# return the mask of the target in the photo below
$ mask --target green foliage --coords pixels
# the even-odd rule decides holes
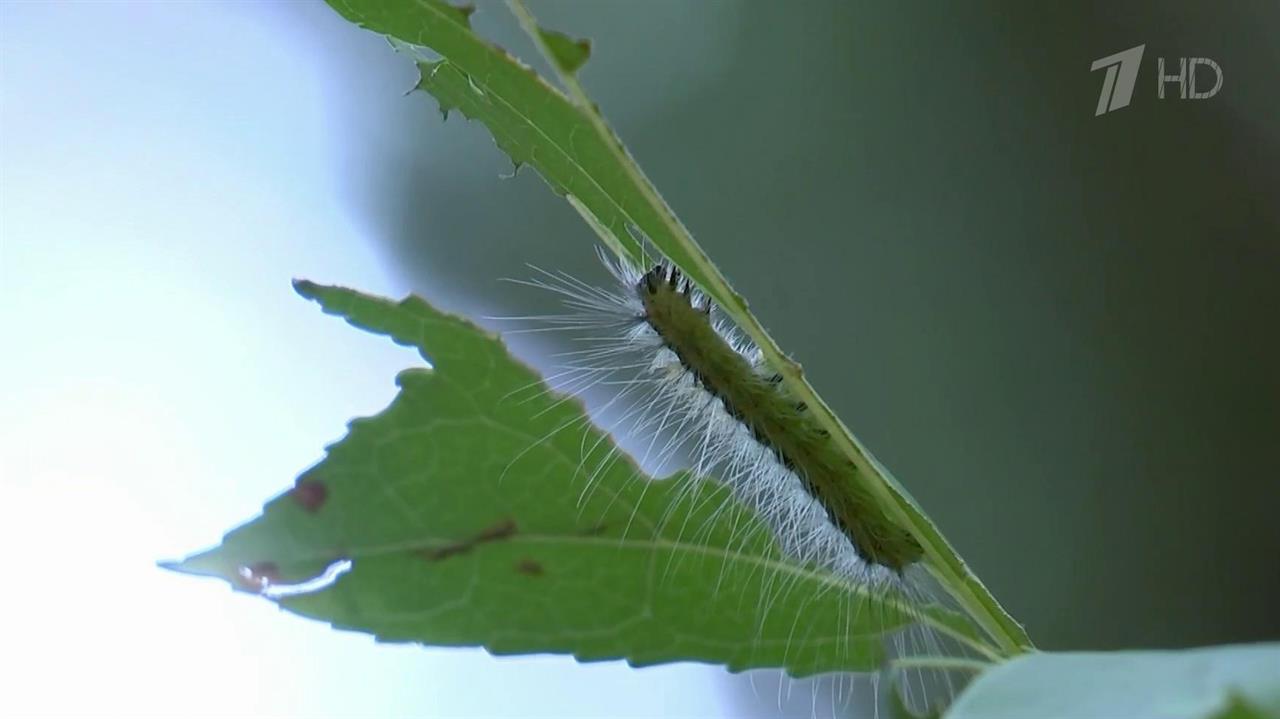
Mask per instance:
[[[1001,654],[1012,655],[1032,645],[1023,628],[1008,615],[909,496],[855,439],[804,379],[799,366],[784,354],[675,216],[605,122],[564,62],[561,43],[552,44],[522,3],[513,0],[511,7],[524,28],[554,66],[570,94],[568,98],[500,49],[474,35],[466,23],[466,15],[442,0],[420,0],[411,4],[392,0],[332,0],[333,7],[351,22],[384,35],[415,55],[425,47],[442,59],[419,62],[420,88],[435,96],[443,112],[455,109],[484,124],[515,164],[532,164],[557,193],[564,195],[605,242],[620,254],[641,260],[647,252],[632,230],[638,230],[701,286],[754,341],[799,401],[803,401],[853,466],[851,494],[868,494],[923,545],[929,570],[989,636]]]
[[[590,42],[584,39],[575,40],[560,32],[538,28],[538,36],[558,70],[563,73],[574,74],[586,62],[590,55]]]
[[[360,327],[417,348],[434,368],[409,370],[399,375],[400,394],[381,415],[352,422],[349,434],[298,479],[296,487],[268,503],[261,517],[228,534],[221,546],[171,566],[180,571],[218,576],[249,592],[262,588],[244,577],[246,568],[271,583],[305,582],[339,559],[351,559],[352,569],[328,589],[281,599],[290,611],[391,640],[440,645],[482,645],[495,653],[561,652],[586,660],[623,657],[638,665],[686,659],[724,664],[730,668],[783,667],[794,674],[875,669],[881,662],[881,634],[909,621],[897,605],[781,557],[766,529],[732,502],[721,487],[680,476],[652,482],[585,416],[580,402],[548,391],[533,371],[510,356],[501,342],[465,320],[438,312],[417,297],[396,304],[349,290],[301,282],[297,291]],[[936,611],[930,621],[955,624],[956,617]]]
[[[397,0],[352,0],[330,4],[348,20],[409,47],[427,47],[442,59],[418,62],[421,78],[418,87],[434,96],[445,114],[455,109],[487,126],[497,143],[516,165],[532,164],[557,193],[572,196],[606,227],[616,250],[639,261],[645,255],[640,243],[627,229],[630,225],[646,233],[666,251],[677,248],[658,212],[639,196],[631,179],[617,161],[610,143],[618,143],[615,137],[601,137],[580,109],[531,70],[498,48],[479,39],[470,29],[465,14],[447,3],[431,0],[404,2]],[[549,42],[557,67],[576,68],[586,61],[587,52],[557,33]],[[681,265],[693,265],[687,257],[672,256]]]
[[[1031,654],[994,667],[976,680],[947,713],[947,719],[1077,719],[1083,717],[1118,717],[1176,719],[1275,719],[1280,716],[1280,644],[1230,646],[1180,651],[1150,651],[1043,654]]]

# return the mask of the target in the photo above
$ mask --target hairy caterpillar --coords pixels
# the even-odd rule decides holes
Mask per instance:
[[[665,259],[640,268],[625,260],[613,260],[602,249],[599,256],[616,281],[614,288],[598,288],[566,274],[538,270],[540,278],[518,282],[555,292],[570,312],[534,318],[552,329],[575,331],[590,347],[569,353],[571,364],[561,375],[561,388],[574,394],[603,383],[620,387],[617,398],[630,397],[636,408],[624,416],[634,419],[631,430],[652,435],[663,456],[687,446],[694,475],[720,481],[770,528],[782,551],[799,562],[818,566],[856,585],[918,603],[928,596],[913,578],[923,551],[915,539],[862,493],[852,464],[837,450],[827,433],[789,392],[761,355],[714,306],[709,297]],[[894,638],[898,656],[919,651],[941,654],[936,637],[922,627]],[[916,691],[903,685],[911,708],[927,708],[926,685],[942,687],[949,698],[949,676],[940,680],[918,678]]]

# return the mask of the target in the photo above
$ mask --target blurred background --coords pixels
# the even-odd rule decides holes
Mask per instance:
[[[596,42],[582,78],[656,185],[841,417],[914,494],[985,582],[1045,649],[1164,647],[1280,638],[1280,484],[1276,474],[1280,413],[1280,5],[1271,2],[1038,4],[729,0],[534,0],[545,23]],[[555,301],[498,279],[527,276],[526,262],[600,280],[590,229],[528,169],[516,175],[480,125],[440,117],[408,60],[318,3],[29,3],[0,1],[0,512],[7,571],[0,606],[5,635],[3,714],[386,716],[810,716],[813,691],[763,672],[735,678],[714,667],[683,665],[640,670],[555,657],[495,659],[480,651],[387,646],[276,611],[269,603],[155,569],[154,562],[214,543],[316,459],[352,416],[375,413],[392,398],[394,372],[419,360],[388,342],[359,334],[291,294],[295,275],[395,296],[412,291],[471,316],[538,314]],[[1156,99],[1155,58],[1211,57],[1223,70],[1223,89],[1208,100]],[[1088,71],[1093,60],[1146,43],[1131,106],[1095,118],[1102,73]],[[519,56],[534,56],[500,4],[482,1],[474,26]],[[544,368],[554,347],[519,342],[517,350]]]

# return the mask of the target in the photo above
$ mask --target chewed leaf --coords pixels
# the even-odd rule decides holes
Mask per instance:
[[[438,64],[419,64],[422,77],[418,87],[434,96],[444,110],[458,109],[468,118],[482,122],[517,166],[528,164],[537,170],[557,194],[572,196],[590,210],[612,237],[608,240],[637,262],[645,257],[646,251],[631,229],[638,229],[681,267],[692,268],[687,273],[704,286],[708,286],[685,250],[670,236],[668,210],[646,202],[628,168],[618,160],[619,141],[613,135],[601,135],[581,109],[526,66],[453,20],[458,9],[442,0],[403,2],[396,0],[329,0],[332,7],[351,22],[407,45],[426,47],[445,61]],[[572,73],[587,59],[588,48],[556,32],[544,31],[538,37],[547,46],[558,69]],[[715,297],[720,304],[732,300],[727,295]]]
[[[1215,647],[1180,651],[1085,652],[1031,654],[995,667],[978,678],[945,715],[949,719],[1074,719],[1078,717],[1160,717],[1168,719],[1259,719],[1280,717],[1280,643]]]
[[[169,566],[176,570],[221,577],[239,589],[265,594],[293,612],[392,641],[454,646],[484,646],[494,653],[568,652],[584,660],[622,658],[638,665],[681,660],[721,663],[731,668],[782,667],[794,674],[874,669],[881,661],[882,635],[910,621],[902,606],[782,557],[766,529],[717,486],[678,476],[656,481],[644,476],[607,436],[588,422],[580,403],[546,390],[534,372],[509,355],[501,341],[461,318],[439,312],[417,297],[394,303],[345,289],[300,282],[297,291],[353,324],[419,349],[433,367],[400,374],[400,394],[382,414],[351,422],[350,432],[288,491],[268,503],[260,517],[228,534],[221,546]],[[925,615],[938,627],[959,617],[939,612]]]

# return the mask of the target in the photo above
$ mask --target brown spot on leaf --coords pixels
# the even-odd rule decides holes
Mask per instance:
[[[258,578],[271,582],[275,582],[280,580],[280,570],[277,564],[272,561],[261,561],[249,566],[248,571],[251,577]]]
[[[530,558],[522,558],[516,565],[516,571],[521,574],[532,577],[541,577],[545,572],[543,565],[539,562]]]
[[[481,544],[508,539],[516,534],[517,527],[513,519],[507,518],[482,531],[470,539],[435,548],[420,550],[419,554],[431,561],[436,561],[466,553]]]
[[[328,491],[326,485],[317,480],[299,480],[290,493],[291,497],[306,511],[310,513],[315,513],[321,508],[327,499]]]
[[[511,537],[516,533],[517,529],[514,519],[507,518],[481,532],[473,541],[479,543],[504,539]]]

